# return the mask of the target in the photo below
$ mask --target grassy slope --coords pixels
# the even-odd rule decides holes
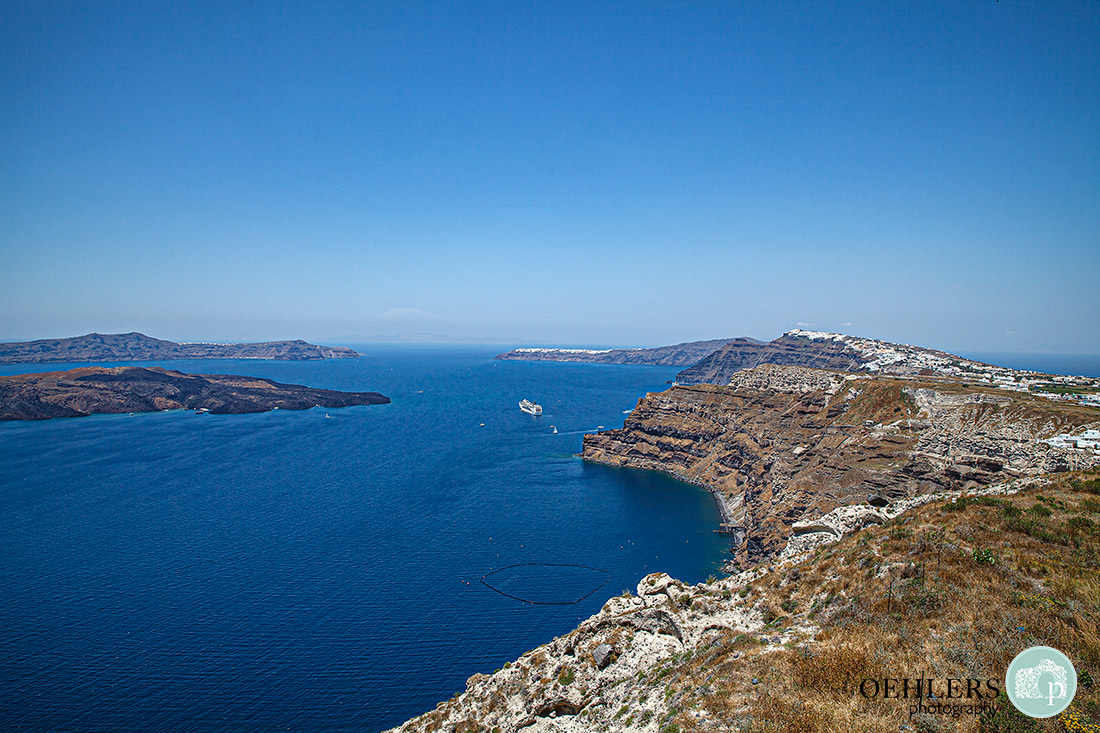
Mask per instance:
[[[719,721],[729,730],[838,731],[959,730],[1007,731],[1100,730],[1100,684],[1081,684],[1070,713],[1043,722],[1022,717],[1004,698],[1001,713],[980,718],[909,717],[907,705],[898,700],[866,700],[857,693],[862,678],[912,677],[1001,679],[1013,657],[1028,646],[1049,645],[1069,655],[1082,680],[1100,678],[1100,477],[1076,474],[1053,477],[1050,486],[1008,497],[933,504],[905,514],[887,526],[865,529],[817,552],[815,556],[740,591],[764,607],[773,634],[790,625],[792,615],[819,627],[817,635],[776,650],[744,635],[710,651],[699,651],[657,671],[664,695],[684,694],[667,730],[712,730]],[[709,721],[700,728],[692,712],[705,709]]]

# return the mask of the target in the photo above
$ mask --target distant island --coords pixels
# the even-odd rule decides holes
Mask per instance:
[[[275,409],[300,410],[319,406],[329,408],[390,403],[390,399],[376,392],[344,392],[276,382],[268,379],[235,375],[191,374],[155,367],[87,367],[66,371],[0,377],[0,420],[35,420],[64,417],[155,411],[186,408],[217,414],[257,413]]]
[[[681,367],[693,365],[733,341],[744,341],[759,344],[764,343],[751,339],[716,339],[681,343],[675,345],[651,348],[607,349],[553,348],[530,347],[518,348],[501,354],[494,358],[501,360],[532,361],[556,361],[593,363],[674,366]]]
[[[47,339],[25,342],[0,343],[0,363],[12,364],[23,363],[139,361],[156,361],[182,359],[239,359],[314,360],[359,357],[358,353],[346,347],[331,347],[314,345],[302,340],[294,340],[253,343],[174,342],[158,339],[136,332],[120,334],[106,334],[92,333],[71,338]]]

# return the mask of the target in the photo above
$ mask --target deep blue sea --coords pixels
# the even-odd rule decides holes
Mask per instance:
[[[1079,376],[1100,377],[1100,354],[1072,354],[1068,355],[1052,354],[1039,354],[1008,352],[966,352],[965,357],[993,364],[1011,368],[1049,373]]]
[[[568,630],[647,573],[660,570],[693,583],[717,572],[730,547],[714,530],[719,518],[710,494],[659,474],[591,465],[576,458],[584,431],[618,426],[641,395],[665,388],[676,368],[492,361],[496,348],[367,347],[361,359],[317,362],[183,361],[160,363],[183,371],[248,374],[319,387],[381,391],[392,405],[226,416],[174,412],[0,423],[0,730],[205,730],[381,730],[421,713],[463,688],[468,675],[489,671]],[[532,605],[498,593],[479,580],[511,564],[488,580],[508,595],[551,603],[587,598],[573,605]],[[0,366],[2,374],[65,369],[75,365]],[[541,418],[520,413],[516,403],[525,396],[545,406]]]

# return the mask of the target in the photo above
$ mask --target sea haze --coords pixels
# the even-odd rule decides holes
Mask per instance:
[[[175,412],[0,423],[0,626],[0,729],[82,730],[223,729],[380,730],[426,710],[461,689],[470,674],[492,671],[597,611],[604,601],[658,569],[692,583],[717,572],[730,547],[714,530],[718,512],[707,492],[659,474],[591,465],[578,459],[583,431],[617,426],[645,392],[665,389],[677,368],[492,361],[493,349],[366,346],[360,359],[317,362],[193,361],[161,363],[183,371],[248,374],[319,387],[383,392],[392,405],[224,416]],[[491,590],[479,578],[510,565],[521,565],[494,578],[511,595],[550,602],[577,598],[607,582],[576,605],[530,605]],[[65,369],[74,365],[0,366],[2,374]],[[541,418],[520,413],[517,404],[524,396],[544,405]]]

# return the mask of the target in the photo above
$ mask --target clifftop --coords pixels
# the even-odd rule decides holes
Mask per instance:
[[[155,361],[181,359],[239,359],[314,360],[336,358],[354,358],[359,355],[349,348],[317,346],[301,340],[233,344],[211,343],[179,343],[153,338],[137,332],[120,334],[103,334],[93,333],[70,338],[41,340],[26,342],[0,343],[0,363],[100,362],[121,361]]]

